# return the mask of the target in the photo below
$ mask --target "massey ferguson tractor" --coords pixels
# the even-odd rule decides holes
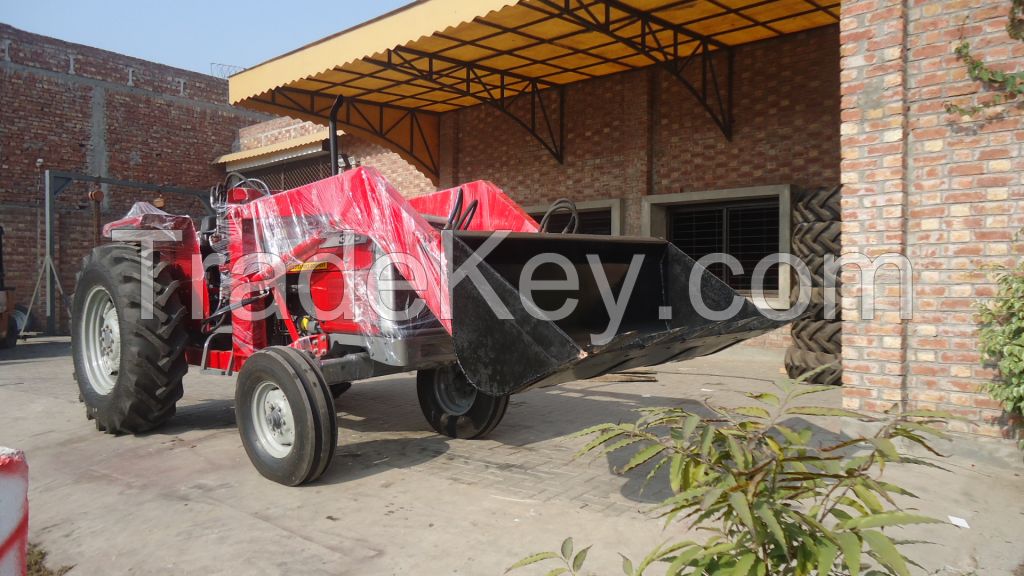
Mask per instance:
[[[242,443],[255,468],[268,479],[293,486],[316,480],[329,466],[338,441],[335,401],[354,381],[415,370],[419,405],[434,431],[453,438],[474,439],[490,433],[503,418],[511,395],[535,388],[710,354],[780,326],[674,246],[661,239],[574,235],[575,208],[569,200],[558,201],[540,225],[491,182],[480,181],[407,200],[371,168],[358,168],[290,191],[271,192],[262,182],[235,177],[211,192],[216,217],[203,218],[197,231],[191,218],[168,214],[142,202],[103,231],[113,241],[95,248],[84,260],[73,301],[73,348],[75,375],[87,413],[99,430],[115,434],[145,432],[172,418],[189,366],[236,378],[235,412]],[[568,227],[546,232],[549,216],[558,211],[571,213]]]

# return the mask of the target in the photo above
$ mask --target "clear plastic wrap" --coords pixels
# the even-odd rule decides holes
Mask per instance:
[[[276,281],[277,290],[287,290],[290,282],[282,279],[298,273],[297,289],[310,291],[312,304],[328,301],[334,317],[319,310],[288,308],[292,319],[302,323],[307,316],[316,320],[320,328],[329,333],[347,333],[364,339],[363,346],[379,357],[388,355],[394,341],[425,331],[451,330],[447,267],[439,228],[460,195],[464,206],[476,205],[475,214],[465,220],[463,230],[506,230],[535,233],[537,224],[490,182],[477,182],[443,191],[408,200],[375,170],[363,167],[289,191],[228,207],[225,219],[234,285],[240,289],[231,296],[231,303],[250,298]],[[238,313],[234,319],[235,341],[247,355],[263,344],[254,324]]]
[[[170,214],[158,208],[147,202],[136,202],[122,219],[106,224],[103,228],[103,236],[111,239],[113,230],[131,229],[150,230],[171,230],[188,231],[192,241],[196,241],[194,225],[191,218],[187,216]],[[188,238],[183,237],[183,241],[188,242]]]

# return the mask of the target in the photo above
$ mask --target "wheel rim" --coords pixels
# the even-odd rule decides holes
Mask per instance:
[[[442,409],[448,414],[457,416],[466,414],[473,406],[476,399],[477,391],[462,374],[450,369],[438,370],[434,388],[435,396]]]
[[[96,286],[87,294],[83,308],[79,337],[84,354],[84,362],[90,387],[99,395],[108,395],[113,389],[118,379],[121,355],[121,343],[118,314],[108,291],[103,286]]]
[[[263,381],[257,387],[252,405],[252,419],[259,442],[269,454],[276,458],[283,458],[291,452],[295,436],[293,415],[287,398],[282,390],[275,384],[269,381]]]

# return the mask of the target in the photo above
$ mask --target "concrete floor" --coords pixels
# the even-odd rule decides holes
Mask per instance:
[[[505,420],[487,441],[455,441],[430,433],[417,407],[412,375],[401,375],[355,385],[341,400],[339,448],[332,467],[317,484],[289,489],[262,479],[249,464],[234,427],[232,379],[190,373],[176,417],[159,431],[140,437],[114,437],[96,432],[78,401],[66,339],[39,339],[0,353],[0,444],[24,449],[30,462],[31,539],[49,548],[53,564],[75,564],[74,574],[496,574],[527,553],[555,549],[566,535],[574,536],[579,545],[595,544],[588,565],[595,574],[620,574],[618,551],[638,559],[659,541],[682,538],[686,530],[678,525],[667,528],[643,515],[666,494],[658,480],[641,492],[645,471],[623,477],[610,473],[623,457],[572,459],[582,441],[565,436],[592,424],[636,418],[633,410],[644,406],[689,405],[709,397],[720,403],[741,402],[740,392],[765,389],[779,375],[780,352],[738,347],[713,357],[659,367],[657,383],[580,382],[514,397]],[[907,537],[930,539],[935,545],[916,545],[908,552],[931,573],[994,575],[1010,574],[1024,559],[1024,497],[1019,458],[956,458],[946,463],[951,472],[892,467],[885,474],[923,497],[912,505],[941,519],[951,514],[968,519],[970,530],[938,525],[907,532]],[[839,390],[821,399],[824,404],[839,404]],[[958,453],[971,452],[972,441],[960,439]]]

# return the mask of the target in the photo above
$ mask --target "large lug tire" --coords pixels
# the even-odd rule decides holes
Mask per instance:
[[[242,443],[251,461],[260,474],[273,481],[288,486],[297,486],[317,480],[329,466],[333,457],[338,437],[336,414],[329,389],[314,361],[307,355],[290,347],[274,346],[256,352],[244,364],[237,378],[235,412]]]
[[[797,192],[793,208],[793,225],[817,222],[841,221],[841,185],[831,187],[826,187],[804,190]]]
[[[836,291],[835,305],[832,311],[832,317],[826,318],[825,301],[825,293],[824,288],[815,287],[803,288],[809,291],[808,304],[799,318],[810,320],[830,320],[838,322],[842,320],[842,311],[838,287]],[[794,284],[791,290],[790,302],[794,306],[798,303],[801,293],[801,287]]]
[[[805,320],[794,321],[791,331],[794,347],[806,351],[834,355],[841,355],[842,347],[842,323],[824,320]]]
[[[792,239],[792,253],[806,265],[810,273],[812,287],[824,287],[826,274],[825,265],[826,255],[832,255],[837,258],[841,251],[841,222],[820,222],[809,224],[802,224],[794,227]]]
[[[137,246],[114,244],[96,247],[84,260],[73,297],[72,334],[72,349],[76,380],[89,418],[95,420],[97,429],[114,434],[146,432],[162,424],[174,415],[176,402],[183,396],[182,380],[188,368],[184,353],[187,340],[185,327],[186,313],[178,292],[180,282],[173,277],[171,267],[154,253],[152,318],[143,318],[142,301],[143,290],[141,250]]]
[[[785,366],[788,376],[795,379],[826,365],[830,366],[808,378],[805,382],[810,384],[831,385],[838,386],[842,384],[842,377],[841,356],[832,354],[824,354],[796,349],[791,347],[787,351],[785,357]]]
[[[417,389],[420,407],[430,426],[440,434],[454,438],[469,439],[480,438],[488,434],[500,423],[507,409],[509,396],[492,396],[479,391],[469,383],[461,369],[456,364],[440,368],[428,370],[420,370],[417,374]]]

